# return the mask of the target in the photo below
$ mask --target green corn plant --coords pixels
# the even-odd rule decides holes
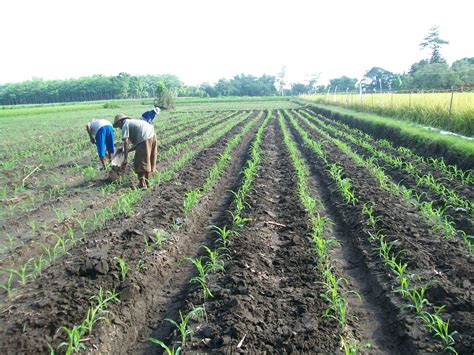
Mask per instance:
[[[449,330],[449,321],[445,322],[439,314],[445,308],[444,304],[443,306],[439,307],[437,311],[433,314],[427,312],[423,312],[420,316],[424,322],[425,326],[433,332],[435,336],[441,339],[445,352],[451,352],[457,354],[457,353],[453,346],[455,343],[454,339],[454,335],[459,334],[455,331],[451,332]]]
[[[221,228],[213,224],[210,228],[217,234],[219,238],[218,242],[225,248],[227,248],[229,242],[229,238],[236,233],[231,230],[227,229],[227,226],[225,225]]]
[[[67,249],[66,245],[67,245],[68,240],[63,236],[53,233],[57,240],[57,242],[54,248],[54,249],[58,248],[58,250],[61,249],[62,253],[66,253]],[[58,253],[59,255],[59,252]]]
[[[87,347],[81,342],[81,338],[83,334],[83,331],[80,326],[75,326],[71,329],[65,326],[64,326],[57,330],[59,331],[62,330],[67,334],[68,338],[68,342],[63,342],[59,344],[58,349],[66,346],[66,354],[68,355],[74,352],[79,352]]]
[[[197,317],[201,317],[204,313],[204,308],[200,307],[194,308],[188,313],[184,316],[181,311],[179,311],[180,319],[179,323],[172,319],[168,318],[164,319],[174,325],[179,331],[181,336],[181,346],[183,349],[186,345],[186,338],[193,332],[188,328],[188,324],[191,319]]]
[[[374,216],[373,207],[373,206],[368,207],[369,204],[368,203],[364,203],[363,206],[362,213],[366,215],[368,218],[368,225],[375,227],[378,221],[379,222],[381,219],[381,217],[379,216]]]
[[[154,242],[155,246],[161,247],[163,242],[168,238],[168,237],[165,231],[159,230],[158,229],[155,233],[154,238],[155,236],[155,240]]]
[[[184,213],[188,215],[189,211],[197,205],[201,197],[201,193],[199,189],[195,189],[185,194],[185,197],[183,205],[184,205]]]
[[[114,260],[116,260],[120,268],[122,282],[125,282],[127,275],[129,271],[129,267],[126,264],[125,260],[119,257],[114,257]]]
[[[419,289],[413,288],[408,290],[405,294],[410,300],[411,304],[407,305],[408,308],[414,308],[417,314],[420,315],[423,310],[423,306],[428,303],[428,301],[424,296],[426,289],[425,287],[420,287]]]
[[[10,297],[11,295],[12,289],[13,291],[12,285],[13,279],[13,275],[11,272],[5,284],[0,284],[0,287],[6,291],[7,292],[7,296]]]
[[[81,331],[82,329],[84,333],[90,333],[92,330],[92,328],[98,321],[103,320],[107,320],[107,318],[100,315],[105,311],[103,310],[102,310],[100,306],[96,306],[94,307],[89,307],[88,310],[86,317],[81,325]]]
[[[251,218],[243,217],[239,214],[237,212],[233,213],[234,212],[229,211],[232,217],[232,222],[234,226],[236,229],[240,229],[244,227],[244,225],[252,220]]]
[[[206,275],[208,270],[206,264],[203,264],[202,260],[202,257],[197,258],[186,258],[194,264],[198,272],[198,276],[193,277],[189,282],[197,284],[202,288],[204,300],[208,299],[209,297],[213,297],[213,295],[207,285]]]
[[[341,344],[345,355],[355,355],[360,354],[362,349],[370,349],[371,345],[368,343],[360,344],[356,343],[348,342],[345,341],[343,336],[340,335]]]
[[[42,272],[43,265],[47,263],[47,260],[45,259],[44,258],[41,254],[37,260],[33,260],[33,274],[36,275],[41,274]]]
[[[54,262],[56,258],[56,254],[53,252],[52,251],[50,246],[45,244],[43,244],[42,247],[44,251],[45,251],[48,256],[48,262]]]
[[[174,347],[172,348],[168,347],[164,342],[159,339],[153,338],[148,338],[149,341],[156,344],[160,345],[166,352],[167,355],[180,355],[181,353],[181,347],[179,347],[175,349]]]
[[[214,250],[212,250],[208,247],[207,246],[203,246],[203,247],[207,253],[207,259],[205,267],[209,272],[224,271],[224,263],[222,259],[221,261],[221,256],[219,252],[219,248]]]
[[[27,262],[21,265],[19,270],[11,269],[13,268],[6,269],[2,269],[1,271],[16,275],[20,279],[20,283],[21,285],[25,285],[28,277],[28,269],[30,262],[34,259],[29,259]]]

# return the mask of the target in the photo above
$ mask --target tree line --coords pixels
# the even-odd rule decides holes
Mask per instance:
[[[413,64],[407,73],[393,73],[381,67],[374,67],[368,70],[361,80],[344,76],[330,80],[328,85],[318,85],[317,74],[306,83],[297,83],[287,84],[285,67],[277,76],[265,75],[258,77],[252,75],[240,74],[230,79],[221,79],[215,84],[203,83],[197,86],[186,86],[176,75],[154,75],[134,76],[127,73],[121,73],[116,76],[108,76],[98,75],[76,79],[60,80],[49,80],[35,79],[24,82],[0,85],[0,105],[32,104],[115,99],[154,98],[165,90],[174,96],[195,97],[244,96],[264,96],[285,95],[294,96],[319,92],[363,90],[367,92],[411,90],[444,90],[454,88],[466,91],[474,88],[474,58],[466,58],[455,61],[450,67],[441,55],[440,47],[449,43],[439,37],[439,29],[435,26],[430,31],[427,37],[420,43],[420,47],[430,49],[430,57]]]

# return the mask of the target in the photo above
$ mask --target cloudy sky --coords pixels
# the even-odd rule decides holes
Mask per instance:
[[[36,77],[47,79],[74,78],[96,74],[113,75],[123,72],[134,74],[175,74],[188,85],[200,84],[205,81],[213,83],[220,78],[230,78],[239,73],[258,75],[266,74],[275,75],[286,65],[288,79],[294,82],[306,80],[314,73],[321,73],[321,82],[343,75],[358,78],[375,65],[394,72],[407,71],[412,63],[430,55],[419,48],[419,44],[432,25],[439,25],[441,37],[451,42],[442,49],[442,54],[449,62],[466,57],[474,57],[472,15],[474,8],[472,1],[458,0],[399,0],[395,1],[375,0],[339,0],[327,1],[305,0],[280,1],[254,0],[166,0],[123,0],[1,0],[0,5],[0,83],[24,81]]]

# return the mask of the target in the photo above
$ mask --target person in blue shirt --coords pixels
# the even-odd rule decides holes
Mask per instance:
[[[106,155],[110,162],[115,151],[114,146],[114,132],[111,124],[108,120],[102,119],[94,119],[86,124],[86,129],[88,133],[92,144],[96,144],[99,157],[101,162],[104,170],[106,167]]]
[[[157,115],[160,113],[160,108],[158,107],[154,107],[154,109],[147,111],[142,114],[141,119],[144,120],[149,123],[152,124],[152,123],[156,116]]]

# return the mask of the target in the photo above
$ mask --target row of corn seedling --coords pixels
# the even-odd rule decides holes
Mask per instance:
[[[372,174],[379,184],[381,188],[395,195],[402,197],[407,204],[411,204],[419,210],[421,215],[431,224],[433,230],[441,233],[446,238],[450,238],[455,237],[458,233],[452,223],[444,213],[445,209],[441,207],[437,208],[433,207],[433,202],[422,201],[422,195],[413,190],[408,188],[402,184],[396,184],[385,174],[384,170],[374,163],[372,159],[365,159],[357,153],[352,150],[349,145],[331,136],[317,127],[305,117],[299,116],[304,123],[320,135],[326,140],[334,144],[342,151],[351,158],[359,165],[366,168]],[[467,235],[464,231],[460,230],[459,233],[470,251],[472,251],[472,236]]]
[[[232,152],[246,134],[260,119],[249,121],[243,128],[241,132],[240,132],[230,139],[223,153],[221,153],[218,160],[211,168],[203,185],[186,193],[184,201],[184,213],[186,214],[195,206],[199,203],[200,198],[210,190],[210,189],[220,177],[221,175],[230,164]],[[265,111],[262,111],[261,116],[265,115]]]
[[[370,238],[372,242],[376,241],[380,244],[373,248],[378,252],[384,263],[395,275],[401,286],[396,288],[393,292],[402,294],[405,299],[410,302],[406,307],[412,308],[416,311],[421,309],[422,305],[428,303],[424,296],[425,288],[414,288],[410,282],[416,279],[416,275],[408,272],[408,264],[400,260],[401,251],[397,253],[393,250],[394,242],[388,242],[380,229],[370,234]],[[428,330],[432,331],[435,337],[439,337],[443,344],[446,351],[454,351],[452,337],[455,333],[450,333],[448,327],[449,323],[442,320],[440,313],[445,306],[440,306],[433,314],[425,310],[423,314],[423,324]],[[365,204],[362,206],[363,212],[367,217],[369,223],[374,226],[380,221],[380,217],[375,216],[371,206]],[[293,117],[289,116],[293,126],[303,139],[306,145],[310,147],[306,142],[313,141],[310,137],[296,121]],[[326,173],[334,180],[328,170],[328,164],[325,163],[326,169]],[[432,319],[433,321],[428,324],[425,320]],[[311,150],[316,154],[319,152]],[[422,300],[418,301],[421,295]],[[353,204],[346,204],[349,206]]]
[[[414,159],[419,164],[432,167],[441,171],[448,177],[452,179],[457,179],[465,185],[474,184],[474,176],[471,171],[459,169],[456,165],[450,165],[445,162],[443,158],[432,158],[434,157],[427,158],[417,155],[409,148],[402,146],[395,148],[391,142],[385,139],[376,140],[371,136],[364,132],[356,128],[350,127],[343,122],[332,120],[323,116],[320,116],[321,119],[328,123],[335,126],[340,129],[350,132],[359,138],[374,145],[382,147],[398,153],[406,158]]]
[[[311,240],[312,250],[318,255],[318,263],[317,268],[323,279],[321,283],[325,290],[321,296],[328,303],[328,307],[323,314],[337,321],[339,328],[341,343],[346,353],[350,353],[350,350],[359,349],[354,336],[346,328],[348,317],[348,305],[347,296],[350,291],[344,290],[344,285],[348,282],[343,278],[339,278],[334,274],[329,253],[332,246],[338,244],[337,239],[325,237],[327,226],[333,222],[330,219],[320,214],[318,210],[319,201],[310,194],[308,185],[309,177],[309,171],[301,155],[289,133],[288,129],[280,112],[279,111],[278,118],[283,135],[283,139],[289,153],[292,164],[296,174],[299,198],[308,215],[308,220],[311,227]],[[353,203],[350,198],[346,203]],[[349,185],[349,190],[352,195],[352,191]],[[340,185],[342,180],[338,180]],[[349,179],[345,181],[350,183]]]
[[[207,277],[210,273],[224,270],[224,265],[223,258],[227,249],[230,237],[237,234],[236,230],[242,228],[250,219],[242,217],[241,214],[247,205],[245,199],[255,179],[258,167],[261,161],[260,147],[264,130],[271,116],[267,116],[257,131],[255,138],[250,149],[250,157],[243,168],[242,173],[244,176],[241,186],[238,191],[234,193],[233,210],[228,212],[232,215],[233,228],[229,229],[225,226],[221,227],[213,226],[214,230],[219,237],[216,244],[220,246],[213,250],[206,246],[203,246],[207,254],[205,257],[192,258],[188,258],[196,268],[198,274],[189,281],[197,285],[202,289],[204,303],[208,299],[214,297],[208,286]],[[176,354],[180,353],[186,347],[186,340],[192,331],[188,326],[189,320],[197,316],[202,316],[205,311],[205,307],[197,307],[185,314],[180,311],[180,320],[176,321],[171,319],[165,319],[178,329],[181,336],[179,346],[170,347],[162,340],[150,337],[150,341],[161,346],[165,350],[168,355]]]
[[[313,115],[312,119],[316,121],[321,127],[337,136],[342,137],[357,146],[363,147],[365,149],[371,154],[372,159],[380,159],[391,166],[404,172],[409,174],[414,180],[418,186],[423,186],[434,192],[444,200],[445,207],[449,205],[455,207],[464,208],[468,210],[471,215],[473,214],[473,206],[471,201],[459,196],[455,190],[448,187],[437,179],[430,173],[425,174],[419,173],[418,169],[413,163],[404,161],[404,159],[392,155],[382,150],[377,149],[374,145],[370,144],[365,138],[358,138],[346,131],[341,131],[330,125],[325,124],[322,120],[316,119]]]
[[[441,340],[444,351],[457,353],[453,346],[455,342],[453,337],[457,332],[450,332],[449,327],[449,321],[444,321],[440,314],[445,307],[445,305],[435,308],[428,300],[425,296],[426,290],[426,286],[417,286],[413,284],[416,279],[416,275],[408,272],[408,263],[402,261],[400,257],[404,251],[395,251],[395,241],[388,241],[382,230],[378,225],[382,220],[381,216],[376,216],[373,210],[373,206],[366,203],[362,207],[362,215],[366,217],[366,223],[372,229],[368,233],[371,242],[378,244],[374,249],[378,252],[379,256],[383,261],[386,267],[390,269],[398,283],[398,287],[393,291],[398,293],[404,298],[407,303],[405,307],[414,311],[417,317],[421,320],[424,327],[436,337]]]

